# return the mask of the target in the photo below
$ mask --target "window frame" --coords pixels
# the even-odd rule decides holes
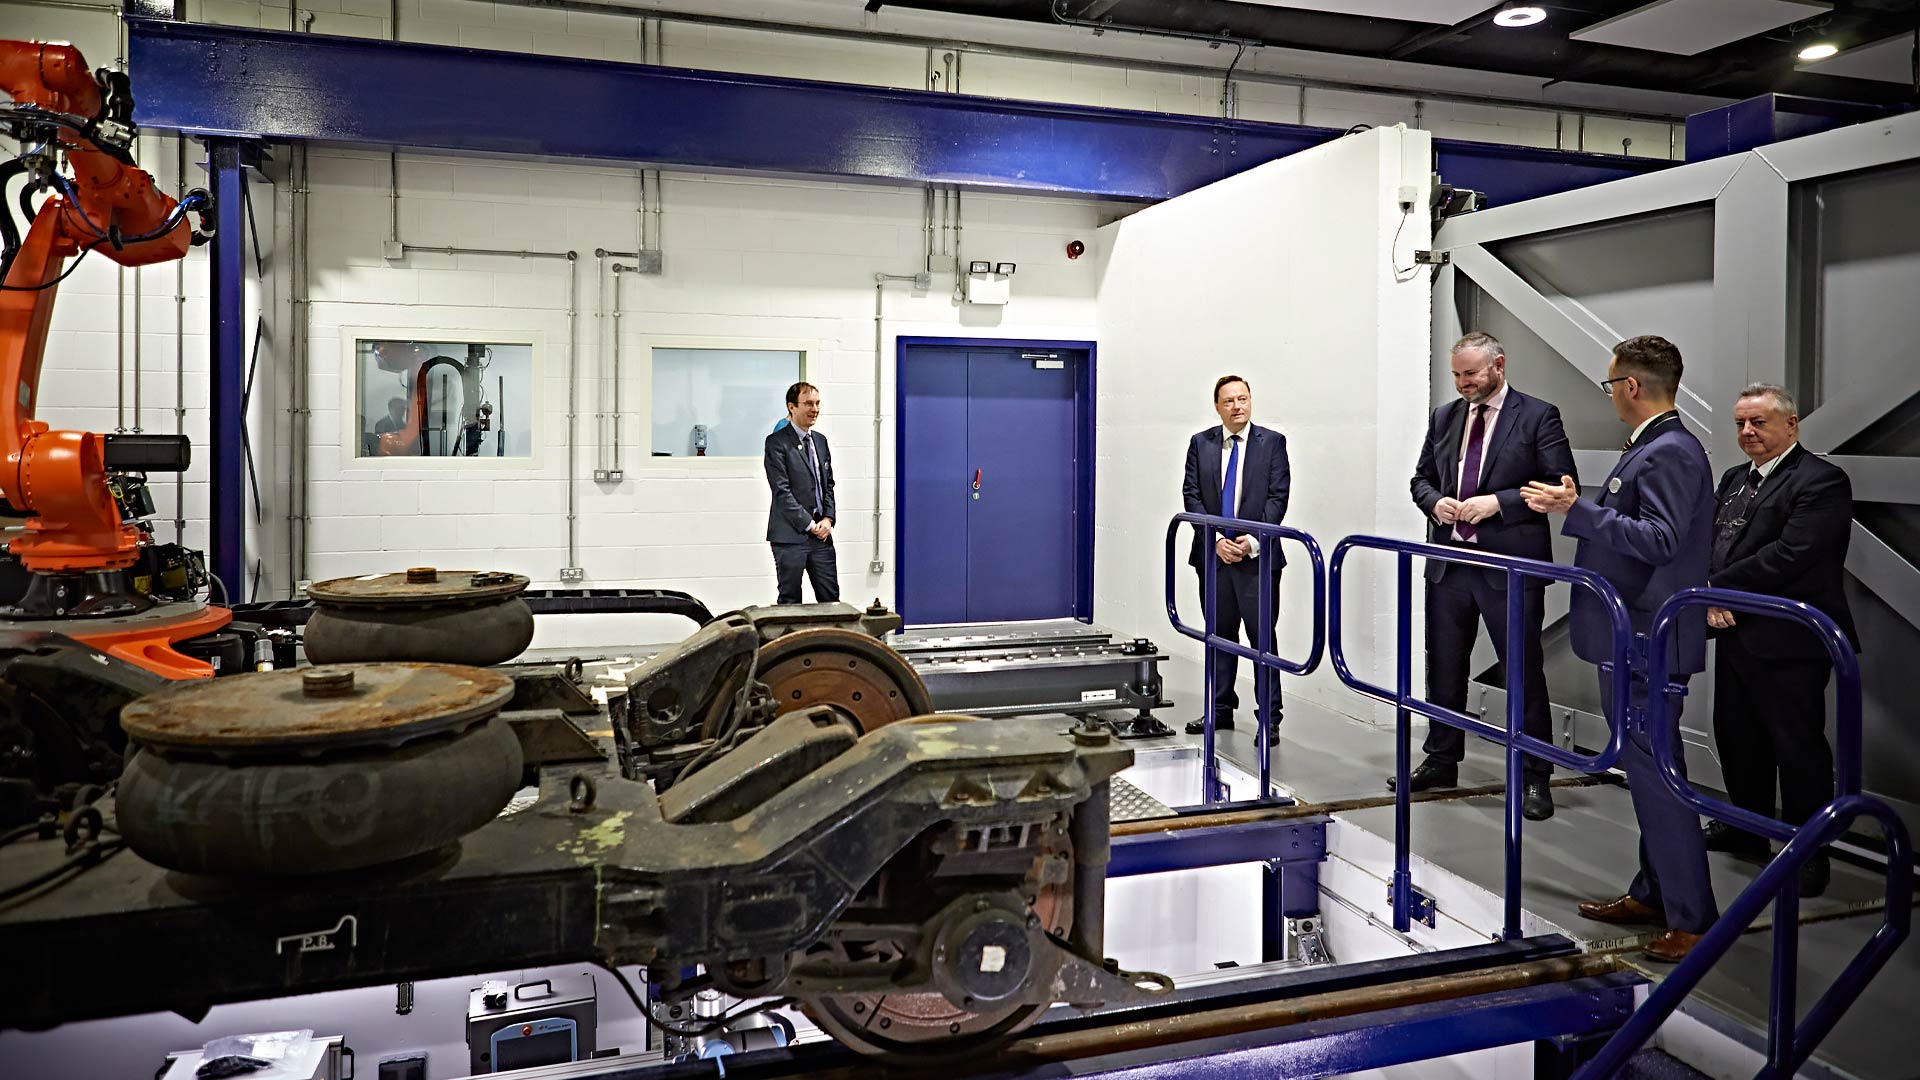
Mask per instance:
[[[725,335],[646,335],[639,340],[643,358],[639,395],[644,411],[635,418],[642,430],[636,443],[641,449],[641,460],[625,471],[631,473],[670,475],[682,473],[689,468],[700,470],[703,475],[762,475],[762,455],[653,457],[653,433],[656,398],[653,380],[655,349],[796,352],[799,358],[797,381],[818,382],[814,377],[814,356],[820,346],[819,340]],[[785,407],[781,400],[775,407]]]
[[[546,333],[532,329],[498,330],[387,326],[340,326],[340,440],[342,472],[387,470],[470,476],[501,472],[531,472],[543,470],[547,455]],[[361,388],[359,345],[363,342],[385,340],[418,341],[527,347],[531,350],[529,376],[530,447],[525,455],[465,457],[384,457],[363,455],[359,411]]]

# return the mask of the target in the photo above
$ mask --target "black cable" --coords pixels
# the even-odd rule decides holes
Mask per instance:
[[[72,264],[56,279],[36,286],[16,286],[0,283],[0,290],[11,291],[41,291],[55,287],[72,275],[87,255],[95,248],[107,241],[103,240],[97,240],[83,248]]]
[[[98,865],[128,846],[123,840],[114,840],[88,847],[60,864],[29,879],[0,889],[0,902],[4,902],[43,886],[64,875],[82,873],[86,870]]]

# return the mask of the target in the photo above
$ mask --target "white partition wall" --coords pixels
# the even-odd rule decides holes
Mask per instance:
[[[1397,127],[1367,130],[1271,163],[1137,213],[1100,231],[1100,249],[1095,609],[1101,622],[1146,635],[1197,660],[1200,647],[1171,633],[1164,610],[1165,525],[1180,508],[1185,449],[1193,432],[1219,422],[1209,403],[1213,382],[1224,373],[1241,374],[1252,386],[1254,421],[1286,435],[1294,477],[1287,523],[1313,533],[1326,547],[1353,532],[1419,538],[1422,521],[1398,477],[1411,475],[1429,403],[1431,293],[1426,268],[1413,269],[1413,251],[1431,246],[1427,208],[1431,155],[1428,133]],[[1349,610],[1367,615],[1350,623],[1346,638],[1356,671],[1384,682],[1392,672],[1392,571],[1385,556],[1357,556],[1349,587]],[[1310,636],[1311,595],[1303,558],[1282,584],[1281,653],[1304,654]],[[1324,670],[1309,679],[1288,681],[1287,692],[1351,714],[1372,717],[1365,704]],[[1198,625],[1197,589],[1183,559],[1177,580],[1182,617]]]

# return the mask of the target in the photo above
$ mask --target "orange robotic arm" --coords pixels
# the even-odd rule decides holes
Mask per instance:
[[[110,72],[89,73],[78,50],[67,44],[0,40],[0,87],[14,99],[11,106],[0,105],[0,118],[21,143],[21,157],[0,167],[0,200],[14,177],[54,192],[39,205],[23,240],[0,204],[8,246],[0,266],[0,452],[7,456],[0,474],[0,491],[14,510],[30,515],[24,533],[9,545],[30,571],[48,572],[120,569],[135,561],[139,531],[125,521],[108,487],[105,438],[95,433],[52,430],[33,416],[54,296],[67,260],[95,250],[121,265],[136,266],[182,258],[196,238],[186,211],[206,212],[211,203],[202,191],[190,196],[185,207],[155,188],[151,176],[134,165],[128,152],[135,134],[125,76]],[[62,175],[58,159],[63,152],[71,175]]]

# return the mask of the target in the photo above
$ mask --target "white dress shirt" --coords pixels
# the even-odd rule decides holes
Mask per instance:
[[[1797,441],[1789,444],[1787,448],[1764,464],[1752,465],[1750,460],[1750,468],[1759,472],[1761,476],[1762,484],[1785,458],[1789,456],[1799,445]]]
[[[1233,448],[1232,438],[1235,434],[1222,425],[1220,466],[1223,487],[1221,494],[1222,517],[1237,517],[1248,458],[1248,451],[1252,425],[1250,421],[1237,433],[1240,439],[1239,466],[1235,474],[1235,488],[1229,492],[1225,487],[1226,470]],[[1258,558],[1261,549],[1259,537],[1250,534],[1243,534],[1250,545],[1249,558]]]
[[[1480,473],[1476,478],[1476,487],[1485,474],[1488,461],[1488,449],[1491,445],[1495,427],[1501,414],[1510,384],[1503,383],[1500,390],[1478,405],[1469,403],[1456,463],[1456,494],[1464,489],[1464,467],[1471,436],[1474,410],[1484,405],[1483,420],[1484,426],[1481,447]],[[1451,537],[1456,541],[1474,543],[1474,539],[1461,536],[1456,527]]]

